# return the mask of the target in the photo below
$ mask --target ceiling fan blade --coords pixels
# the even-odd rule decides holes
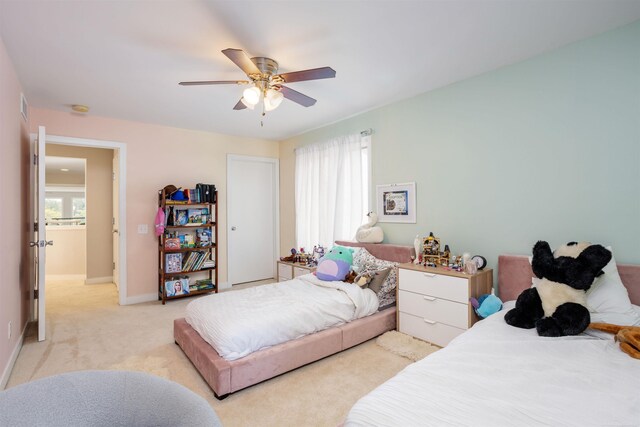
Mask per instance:
[[[322,67],[320,68],[311,69],[288,73],[284,73],[279,75],[284,81],[284,83],[289,83],[301,81],[313,80],[330,78],[334,78],[337,72],[330,67]]]
[[[253,63],[249,57],[243,50],[239,49],[229,48],[221,51],[225,55],[248,75],[261,73],[257,66]]]
[[[236,104],[233,109],[236,110],[240,110],[248,108],[244,105],[240,99]]]
[[[284,97],[305,107],[309,107],[314,105],[318,101],[308,96],[289,88],[284,86],[280,86],[280,90]]]
[[[250,82],[245,80],[239,81],[235,80],[233,81],[195,81],[179,82],[179,85],[187,86],[200,85],[214,85],[231,84],[235,84],[240,85],[247,84]]]

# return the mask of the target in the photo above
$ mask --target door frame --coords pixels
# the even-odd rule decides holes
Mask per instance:
[[[226,177],[228,190],[230,179],[229,172],[231,163],[238,160],[251,162],[268,163],[272,165],[274,173],[274,229],[274,254],[276,254],[276,259],[273,260],[273,278],[277,277],[277,257],[280,250],[280,220],[279,197],[279,158],[240,155],[232,154],[227,154]],[[230,225],[233,221],[230,217],[230,207],[229,198],[227,192],[226,203],[226,221],[227,225],[225,226],[227,241],[227,287],[231,289],[232,283],[232,273],[230,268],[231,262],[231,253],[229,249],[230,241]]]
[[[126,228],[126,144],[121,142],[83,138],[69,137],[54,135],[47,135],[46,140],[47,144],[54,144],[81,147],[99,148],[117,150],[119,155],[119,180],[118,193],[119,207],[118,211],[119,221],[119,235],[120,235],[118,248],[119,252],[118,262],[119,266],[118,288],[120,305],[127,305],[127,283]],[[32,138],[35,138],[36,134],[32,134]]]

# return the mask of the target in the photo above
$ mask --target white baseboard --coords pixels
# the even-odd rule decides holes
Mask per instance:
[[[85,284],[104,284],[113,283],[113,276],[109,276],[105,277],[99,277],[88,279],[85,280]]]
[[[153,301],[158,301],[158,293],[152,293],[150,294],[146,294],[129,297],[126,298],[126,300],[125,305],[129,305],[136,304]]]
[[[47,274],[45,278],[46,280],[63,281],[61,280],[77,281],[86,280],[86,275],[84,274],[80,274],[70,275],[66,274],[62,275],[52,274]]]
[[[227,282],[222,282],[218,284],[218,290],[230,289],[231,287],[231,285]]]
[[[0,379],[0,390],[4,390],[12,371],[18,356],[22,347],[26,330],[28,323],[25,323],[25,325],[13,351],[9,360],[4,370]]]

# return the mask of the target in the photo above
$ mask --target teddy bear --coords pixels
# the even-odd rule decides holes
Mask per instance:
[[[615,340],[620,343],[620,349],[633,358],[640,359],[640,327],[636,326],[623,326],[604,323],[590,323],[589,328],[615,334]]]
[[[602,270],[612,258],[611,252],[602,246],[588,243],[569,242],[552,252],[548,243],[544,241],[538,241],[533,248],[532,268],[534,275],[541,279],[536,287],[527,289],[518,296],[515,307],[505,314],[505,322],[512,326],[528,329],[535,328],[540,336],[551,337],[581,334],[590,324],[590,314],[587,307],[586,293],[597,276],[603,274]]]

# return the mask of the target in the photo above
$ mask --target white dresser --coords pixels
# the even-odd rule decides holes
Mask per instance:
[[[491,292],[493,278],[492,269],[483,270],[474,275],[469,275],[440,268],[430,268],[412,264],[399,264],[398,269],[397,308],[397,327],[398,331],[443,347],[474,324],[478,318],[469,302],[470,297],[478,297]]]
[[[301,275],[308,274],[315,271],[316,267],[312,267],[296,263],[289,262],[285,261],[277,261],[278,270],[278,274],[277,281],[280,282],[292,279]]]

